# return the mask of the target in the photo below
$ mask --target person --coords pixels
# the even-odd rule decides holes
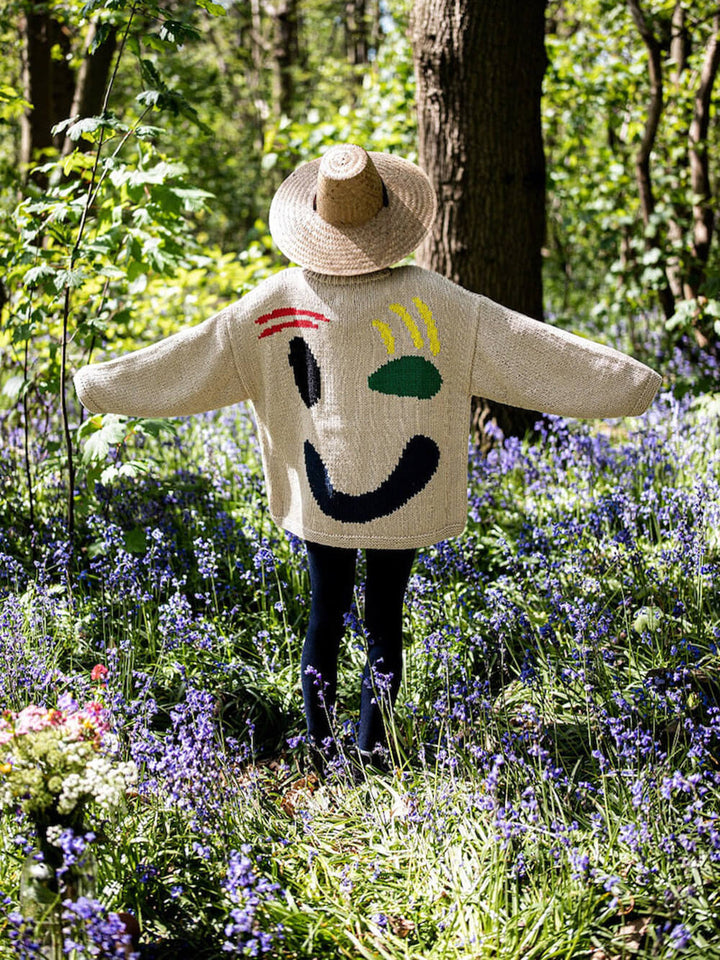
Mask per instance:
[[[618,351],[528,318],[414,264],[395,266],[418,247],[436,218],[436,198],[428,178],[416,165],[402,158],[343,143],[295,170],[279,187],[270,205],[269,228],[276,246],[299,266],[285,268],[206,321],[125,356],[81,368],[74,378],[79,398],[89,411],[143,417],[185,416],[249,400],[257,422],[270,513],[278,526],[306,541],[311,588],[309,623],[301,660],[301,682],[309,743],[323,756],[332,755],[338,652],[353,594],[357,550],[366,551],[365,620],[368,649],[362,681],[357,749],[366,761],[387,749],[386,718],[396,699],[402,675],[402,609],[416,550],[461,534],[466,524],[469,414],[472,396],[552,414],[578,418],[613,418],[643,414],[658,389],[660,377],[648,367]]]

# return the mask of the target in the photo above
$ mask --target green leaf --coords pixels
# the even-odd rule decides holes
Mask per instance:
[[[105,556],[108,552],[107,544],[101,539],[90,544],[87,549],[88,556],[92,559],[99,556]]]
[[[82,459],[84,464],[91,464],[105,459],[108,453],[110,446],[107,439],[103,434],[101,430],[89,437],[85,443],[82,450]]]
[[[124,541],[126,549],[131,553],[138,554],[144,554],[147,546],[146,534],[143,528],[138,527],[126,532],[124,536]]]
[[[635,632],[641,634],[647,631],[654,632],[658,629],[664,616],[663,611],[656,607],[642,607],[633,621],[632,627]]]
[[[139,420],[133,429],[140,433],[144,433],[156,438],[163,433],[177,434],[177,427],[174,421],[166,419],[152,418]]]
[[[30,386],[30,382],[25,379],[22,375],[16,375],[8,378],[3,385],[2,390],[2,394],[14,402],[18,400],[26,393]]]
[[[45,264],[41,264],[27,271],[24,278],[24,285],[27,287],[33,287],[42,281],[48,279],[55,278],[56,274],[55,269]]]
[[[68,127],[72,125],[74,121],[74,118],[67,118],[52,126],[51,131],[52,135],[54,136],[65,131]]]
[[[214,197],[211,192],[197,188],[188,188],[172,187],[172,193],[183,201],[184,210],[193,212],[202,209],[205,205],[205,201]]]
[[[161,25],[159,31],[159,36],[163,41],[181,45],[191,41],[200,39],[201,35],[198,30],[189,24],[184,22],[172,19],[167,19]]]
[[[196,0],[197,6],[214,16],[227,16],[227,9],[220,3],[213,2],[213,0]]]
[[[55,282],[56,286],[58,290],[66,288],[66,287],[71,289],[79,287],[83,284],[88,275],[83,269],[74,269],[72,270],[66,270],[58,271]]]
[[[163,128],[151,125],[144,125],[142,126],[138,126],[135,130],[135,136],[141,140],[148,140],[157,139],[163,132]]]
[[[106,458],[111,446],[114,447],[124,442],[128,434],[128,427],[127,418],[112,414],[95,415],[85,421],[78,432],[80,439],[85,440],[82,451],[82,461],[87,465],[99,462]]]
[[[708,300],[706,304],[703,307],[703,312],[705,315],[720,318],[720,302],[716,300]]]

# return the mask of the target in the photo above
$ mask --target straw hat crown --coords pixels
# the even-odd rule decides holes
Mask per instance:
[[[321,159],[317,173],[316,211],[322,219],[334,226],[359,226],[371,220],[383,206],[383,184],[380,176],[368,153],[359,146],[349,145],[332,149]]]
[[[272,236],[279,249],[291,260],[316,272],[333,275],[363,274],[384,268],[404,258],[418,246],[431,227],[436,211],[435,195],[428,178],[415,164],[393,155],[366,151],[358,145],[344,144],[332,148],[321,158],[302,165],[282,183],[271,204],[269,223]]]

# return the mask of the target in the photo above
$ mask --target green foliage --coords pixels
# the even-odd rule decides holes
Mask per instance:
[[[92,17],[100,25],[95,48],[112,25],[119,43],[101,116],[60,119],[52,132],[64,149],[41,159],[24,185],[17,175],[0,178],[1,201],[11,212],[0,228],[0,263],[5,293],[0,299],[0,382],[5,403],[18,403],[26,433],[36,412],[48,409],[63,417],[70,480],[73,484],[70,374],[81,363],[167,335],[181,324],[200,321],[279,266],[264,223],[272,193],[286,170],[337,141],[355,138],[375,149],[397,149],[412,156],[414,132],[412,59],[400,27],[385,14],[385,34],[371,64],[353,69],[346,62],[326,1],[306,4],[303,27],[322,41],[308,46],[294,67],[297,91],[310,104],[303,120],[272,116],[272,69],[253,60],[251,16],[247,5],[183,4],[171,15],[153,2],[78,3],[68,0],[53,6],[52,14],[71,36],[74,69],[80,67]],[[113,445],[118,423],[90,419],[79,436],[89,443],[78,468],[94,477],[107,442]],[[20,94],[18,75],[9,75],[2,87],[2,119],[18,118],[27,107]],[[0,45],[10,46],[13,25],[9,10],[1,23]],[[0,135],[0,159],[12,156],[13,141]],[[32,506],[32,482],[42,482],[42,471],[26,466]],[[52,467],[59,452],[55,438],[47,440]],[[147,470],[144,458],[123,470]],[[13,204],[19,187],[25,196]],[[232,247],[227,254],[216,242]]]
[[[67,428],[67,368],[88,359],[109,333],[121,340],[133,322],[137,295],[150,281],[172,277],[180,267],[190,267],[199,248],[193,237],[190,218],[202,212],[210,193],[187,180],[187,167],[162,155],[156,144],[161,129],[149,122],[151,115],[166,112],[199,122],[193,107],[166,81],[144,51],[178,46],[198,35],[190,22],[168,20],[155,5],[88,3],[81,11],[74,5],[53,9],[53,16],[78,22],[82,36],[92,12],[111,13],[122,38],[118,66],[125,50],[135,56],[143,86],[132,104],[112,109],[112,74],[105,98],[106,109],[101,116],[68,118],[55,125],[53,135],[64,135],[72,148],[36,167],[26,194],[2,229],[1,259],[6,303],[0,319],[11,374],[3,386],[6,399],[22,400],[26,432],[34,403],[42,408],[48,399],[59,398]],[[6,98],[15,114],[24,106],[16,90],[5,87]],[[88,464],[97,458],[98,436],[84,459]],[[72,484],[72,448],[66,451]],[[153,21],[157,32],[142,25]]]
[[[194,175],[219,199],[204,215],[201,223],[208,239],[228,251],[243,249],[247,233],[258,219],[265,220],[274,191],[282,180],[297,164],[311,159],[336,142],[355,141],[371,149],[395,151],[414,158],[416,126],[412,56],[407,37],[405,0],[384,4],[381,39],[368,64],[351,67],[346,58],[336,4],[330,0],[305,0],[300,6],[301,55],[292,68],[296,101],[292,116],[280,115],[274,103],[272,65],[266,51],[272,47],[272,18],[261,20],[259,39],[251,19],[249,4],[232,4],[224,21],[205,23],[200,39],[167,59],[167,72],[177,77],[205,127],[191,130],[183,117],[168,117],[167,139]]]
[[[415,110],[415,83],[411,51],[407,34],[400,23],[393,21],[373,62],[363,67],[359,74],[359,84],[349,100],[346,88],[338,87],[338,76],[331,61],[318,62],[315,77],[317,92],[314,106],[303,118],[281,118],[278,124],[266,132],[264,167],[271,170],[279,163],[282,170],[292,169],[297,163],[312,159],[337,142],[356,142],[371,150],[397,152],[409,159],[416,159],[417,120]]]
[[[681,71],[671,57],[672,17],[676,4],[655,0],[641,5],[660,43],[664,84],[664,102],[656,142],[650,161],[656,210],[644,226],[635,169],[638,148],[645,130],[650,95],[647,52],[626,4],[609,0],[575,0],[564,4],[547,42],[549,61],[545,84],[544,119],[549,168],[548,238],[546,289],[551,314],[569,318],[593,304],[599,327],[607,324],[613,317],[644,314],[655,309],[655,292],[670,282],[682,287],[695,265],[691,254],[693,203],[689,181],[688,136],[699,83],[700,68],[712,30],[713,4],[696,4],[686,11],[689,46],[686,65]],[[720,261],[715,244],[706,270],[706,294],[720,271]],[[717,128],[711,124],[707,149],[711,159],[717,155]],[[717,342],[712,324],[702,335]],[[680,328],[676,323],[669,328],[674,341]]]
[[[244,407],[179,423],[176,436],[145,437],[144,453],[162,462],[154,476],[116,476],[101,492],[98,510],[81,520],[77,586],[70,595],[54,573],[52,536],[42,554],[42,578],[23,572],[15,585],[9,560],[24,557],[16,541],[0,575],[4,592],[0,636],[6,698],[19,708],[31,697],[85,696],[93,664],[108,664],[106,696],[124,751],[141,761],[140,782],[120,817],[102,819],[97,850],[100,898],[112,910],[131,910],[142,922],[145,949],[166,960],[190,953],[217,960],[233,917],[265,883],[251,929],[283,932],[271,955],[288,958],[366,957],[408,960],[591,956],[593,952],[670,960],[676,952],[670,933],[683,924],[690,938],[683,956],[699,960],[711,956],[717,928],[718,704],[718,402],[677,402],[668,397],[648,417],[600,430],[559,421],[537,446],[509,441],[487,458],[470,459],[471,520],[466,537],[420,552],[405,612],[406,670],[392,734],[401,759],[393,771],[317,781],[303,776],[302,756],[287,744],[302,730],[299,666],[302,633],[307,620],[307,568],[295,541],[277,534],[267,518],[252,420]],[[350,756],[365,639],[352,622],[341,647],[338,740]],[[14,907],[21,859],[12,838],[26,830],[25,822],[6,817],[0,830],[0,884]],[[226,886],[230,851],[245,851],[247,899],[233,899]],[[4,927],[0,929],[0,957],[15,960]],[[51,497],[41,503],[42,521],[54,529]],[[363,604],[362,563],[356,602]],[[111,447],[129,425],[118,423]]]

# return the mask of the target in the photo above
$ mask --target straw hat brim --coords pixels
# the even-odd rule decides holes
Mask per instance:
[[[436,198],[428,177],[414,163],[390,154],[368,152],[385,186],[388,201],[372,219],[359,226],[335,226],[327,222],[313,208],[320,158],[298,167],[278,188],[270,207],[269,226],[273,240],[284,255],[297,264],[322,274],[345,276],[373,272],[398,262],[415,250],[429,231],[436,213]]]

